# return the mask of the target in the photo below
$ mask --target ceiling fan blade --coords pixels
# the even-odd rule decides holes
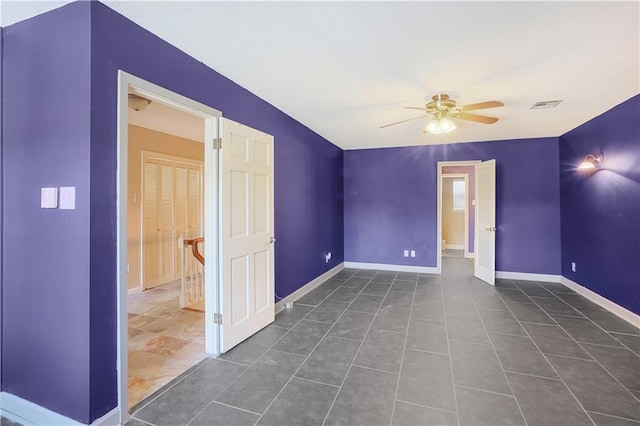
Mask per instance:
[[[466,111],[489,108],[500,107],[504,106],[504,103],[503,103],[499,101],[486,101],[486,102],[464,105],[458,107],[461,111]]]
[[[427,109],[424,107],[404,107],[405,109],[409,109],[425,111]]]
[[[392,123],[385,125],[379,127],[382,128],[383,128],[399,124],[410,121],[423,118],[427,116],[428,115],[421,115],[421,116],[408,119],[397,122]]]
[[[492,124],[498,121],[498,118],[494,117],[485,116],[471,113],[461,112],[454,117],[457,118],[472,121],[485,124]]]

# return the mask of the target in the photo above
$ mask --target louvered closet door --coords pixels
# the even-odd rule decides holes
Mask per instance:
[[[202,221],[202,196],[201,169],[198,165],[194,165],[182,163],[175,163],[175,233],[176,237],[182,236],[186,239],[198,238],[203,236],[201,219]],[[181,254],[179,248],[175,244],[177,260]],[[181,266],[178,261],[177,271],[181,272]]]
[[[147,159],[144,164],[143,213],[143,253],[144,264],[143,268],[144,274],[143,279],[145,288],[151,288],[177,279],[178,270],[176,264],[177,257],[175,247],[175,189],[174,166],[172,162],[155,159]]]
[[[197,164],[190,164],[177,161],[149,157],[144,160],[143,173],[143,276],[144,288],[150,288],[179,279],[181,271],[180,254],[177,239],[181,235],[185,238],[196,238],[202,236],[202,197],[201,166]]]
[[[158,218],[159,192],[160,184],[158,178],[160,174],[160,166],[157,162],[149,161],[145,161],[143,168],[142,226],[143,278],[144,288],[151,288],[160,284],[158,262],[161,256],[158,243],[159,237],[160,224]]]

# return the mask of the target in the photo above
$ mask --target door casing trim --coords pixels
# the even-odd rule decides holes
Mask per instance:
[[[127,297],[127,204],[128,178],[127,174],[128,156],[128,94],[131,92],[190,114],[203,118],[205,129],[205,165],[204,176],[205,186],[209,191],[205,190],[204,211],[205,222],[204,227],[205,242],[214,241],[213,247],[205,248],[207,253],[213,253],[212,262],[205,263],[205,349],[208,354],[215,355],[219,353],[219,326],[214,325],[213,317],[218,305],[218,285],[217,281],[219,228],[218,214],[219,196],[218,172],[219,158],[218,151],[213,149],[214,139],[218,137],[218,120],[223,114],[215,109],[121,70],[118,70],[117,123],[117,287],[117,357],[118,385],[118,406],[120,423],[124,424],[129,419],[128,406],[128,334]]]

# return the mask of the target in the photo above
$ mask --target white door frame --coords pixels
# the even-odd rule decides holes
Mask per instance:
[[[117,337],[118,405],[120,424],[124,424],[128,418],[128,327],[127,304],[127,207],[128,179],[127,175],[128,155],[128,95],[130,91],[157,102],[203,118],[205,127],[205,165],[204,175],[205,189],[204,212],[205,221],[204,226],[205,245],[209,242],[216,242],[213,247],[205,248],[211,260],[205,263],[205,349],[208,354],[215,355],[219,353],[219,326],[214,325],[214,314],[218,305],[218,285],[217,287],[219,225],[218,216],[218,172],[219,158],[218,151],[213,149],[213,140],[218,137],[218,120],[222,113],[208,106],[146,81],[119,69],[118,76],[118,105],[117,130],[118,134],[117,149],[118,154],[117,171],[117,313],[118,318]]]
[[[464,257],[469,257],[469,216],[469,174],[465,173],[445,174],[443,172],[442,176],[443,182],[445,178],[446,179],[460,180],[460,179],[464,180],[465,187],[464,214],[464,245]]]
[[[448,166],[474,166],[482,161],[478,160],[469,160],[465,161],[441,161],[437,162],[437,257],[436,269],[438,274],[441,274],[442,270],[442,189],[443,167]],[[468,225],[468,202],[465,209],[465,233],[467,236],[465,243],[465,255],[469,254],[468,253],[467,249],[468,245],[468,233],[467,229]],[[474,199],[477,199],[476,196],[477,191],[474,187]],[[475,232],[474,234],[474,242],[475,240]]]

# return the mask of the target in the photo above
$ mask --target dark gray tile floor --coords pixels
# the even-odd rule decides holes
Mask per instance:
[[[472,260],[445,256],[441,276],[361,270],[344,270],[299,300],[293,309],[281,312],[274,323],[221,357],[204,361],[135,408],[130,425],[403,425],[598,425],[621,424],[640,425],[640,331],[560,284],[501,280],[493,287],[474,278]]]
[[[21,424],[17,422],[11,420],[5,417],[1,416],[0,417],[0,425],[3,426],[21,426]]]

